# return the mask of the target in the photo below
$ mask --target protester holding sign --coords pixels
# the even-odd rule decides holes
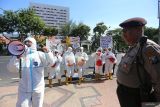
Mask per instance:
[[[94,59],[95,57],[95,80],[99,80],[100,78],[100,74],[102,73],[102,69],[103,63],[102,58],[103,56],[102,49],[100,46],[95,53],[91,55]]]
[[[59,85],[61,85],[61,76],[62,74],[60,68],[61,70],[60,66],[62,61],[62,58],[59,51],[55,49],[53,52],[53,54],[56,60],[54,65],[51,66],[50,69],[48,80],[49,80],[49,86],[51,89],[52,85],[52,80],[54,77],[55,76],[57,77],[55,78],[59,80],[58,81]]]
[[[106,48],[105,51],[103,59],[105,63],[105,71],[104,72],[106,79],[108,79],[112,80],[113,66],[117,61],[117,60],[113,52],[112,52],[110,47],[108,48]]]
[[[74,72],[75,58],[74,53],[73,55],[72,48],[70,47],[68,47],[68,49],[64,54],[63,58],[64,62],[63,60],[66,70],[67,68],[66,77],[66,82],[65,80],[66,84],[67,85],[68,85],[68,81],[70,77],[70,83],[72,80],[72,76]]]
[[[75,56],[76,60],[76,66],[78,70],[79,81],[79,85],[80,85],[83,78],[83,72],[84,64],[85,66],[87,59],[88,61],[88,55],[84,52],[83,51],[83,47],[79,47],[81,48],[77,51],[79,52],[76,52]]]

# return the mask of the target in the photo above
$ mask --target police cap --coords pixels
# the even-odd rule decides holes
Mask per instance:
[[[143,26],[148,23],[147,22],[144,18],[137,17],[133,18],[131,18],[126,20],[118,25],[123,28],[124,27],[132,27]]]

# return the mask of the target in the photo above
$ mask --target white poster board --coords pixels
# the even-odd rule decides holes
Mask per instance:
[[[60,36],[54,36],[52,37],[51,37],[47,39],[46,40],[46,46],[50,51],[54,51],[56,49],[61,53],[63,53],[64,49],[64,44],[60,43],[62,42],[60,41],[66,37]]]
[[[50,51],[54,51],[54,49],[56,49],[60,52],[64,52],[66,49],[66,44],[62,44],[61,41],[66,39],[66,37],[64,36],[55,36],[51,37],[50,36],[47,40],[46,38],[46,46]],[[80,47],[80,37],[69,37],[70,41],[70,43],[75,50],[77,48]]]
[[[75,49],[80,47],[80,37],[79,36],[77,37],[69,37],[70,39],[70,43],[71,43],[73,48]]]
[[[113,48],[113,44],[112,37],[107,35],[108,36],[101,36],[100,39],[100,45],[103,49],[106,48],[110,47]]]

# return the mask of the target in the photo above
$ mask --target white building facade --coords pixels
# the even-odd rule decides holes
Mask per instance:
[[[64,7],[60,6],[51,5],[36,3],[30,3],[30,8],[33,8],[35,10],[36,14],[37,15],[41,17],[44,22],[45,22],[46,26],[53,27],[59,29],[67,23],[69,22],[69,9],[68,7]]]

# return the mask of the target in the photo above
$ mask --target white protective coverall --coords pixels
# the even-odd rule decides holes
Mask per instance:
[[[61,75],[62,75],[60,68],[61,62],[62,62],[62,58],[58,50],[54,50],[53,54],[56,59],[55,65],[49,68],[52,70],[50,70],[48,79],[53,79],[56,74],[56,78],[58,79],[61,79]]]
[[[95,58],[95,73],[97,73],[97,74],[104,74],[102,73],[102,66],[103,66],[103,53],[102,53],[102,48],[100,46],[95,53],[91,55],[93,58]],[[99,62],[101,62],[99,63]],[[100,64],[101,63],[101,64]]]
[[[104,54],[105,70],[104,73],[105,75],[111,73],[113,73],[113,67],[114,63],[118,62],[117,61],[117,60],[114,54],[111,50],[109,51],[108,49]]]
[[[83,74],[83,70],[86,63],[87,60],[88,62],[88,55],[84,52],[83,51],[83,47],[80,47],[80,52],[76,52],[75,56],[76,62],[76,66],[78,70],[78,74],[79,78],[82,78]]]
[[[32,43],[31,47],[27,47],[26,45],[26,49],[24,53],[22,54],[21,59],[22,63],[21,64],[21,77],[19,82],[18,93],[18,100],[16,104],[16,107],[42,107],[43,103],[44,93],[45,82],[44,81],[44,67],[48,65],[50,66],[54,64],[55,60],[53,59],[53,55],[51,52],[47,53],[37,51],[36,45],[36,41],[34,38],[30,37],[29,37],[24,40],[25,41],[31,41]],[[16,56],[13,56],[13,57],[8,64],[7,67],[11,72],[17,71],[18,73],[19,69],[19,58],[18,60]]]
[[[75,60],[75,56],[72,51],[72,48],[70,47],[68,47],[68,50],[64,53],[63,58],[65,67],[67,71],[66,73],[66,77],[71,77],[72,76],[74,72]]]

